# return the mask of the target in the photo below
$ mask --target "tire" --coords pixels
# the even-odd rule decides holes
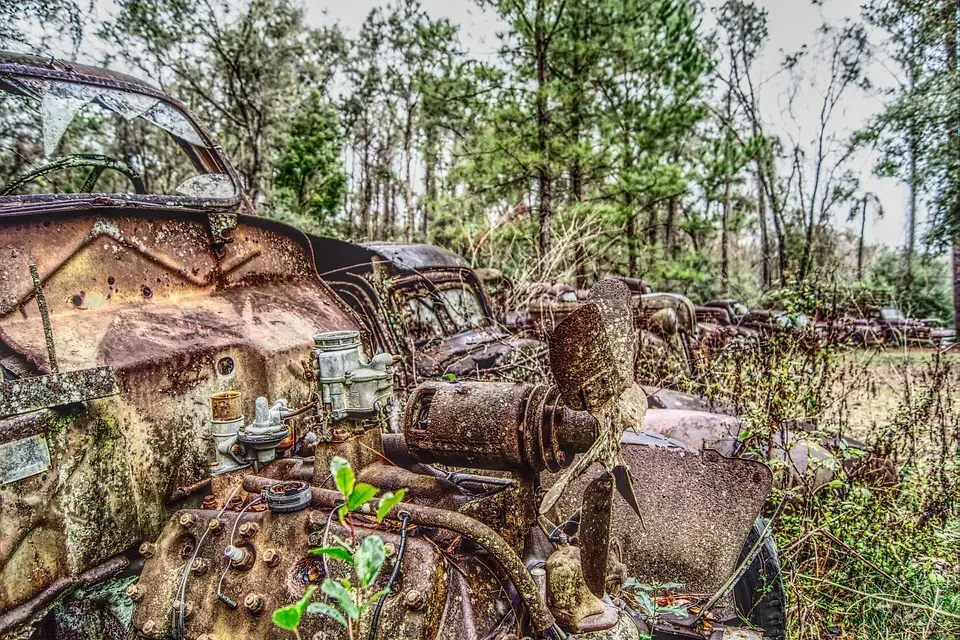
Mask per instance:
[[[743,621],[748,621],[752,626],[762,628],[765,640],[784,640],[787,623],[786,611],[787,601],[781,574],[781,568],[776,544],[771,537],[764,542],[757,556],[741,579],[735,586],[733,591],[736,610]],[[751,530],[741,552],[738,562],[738,566],[759,538],[766,526],[766,522],[762,517],[758,517]]]

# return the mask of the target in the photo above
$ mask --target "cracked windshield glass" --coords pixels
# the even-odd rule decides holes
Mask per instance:
[[[407,292],[405,307],[408,324],[417,344],[422,344],[438,337],[453,335],[466,331],[487,326],[489,321],[485,314],[477,292],[469,285],[461,283],[435,290],[418,289]]]
[[[81,83],[6,74],[0,80],[0,196],[94,193],[100,194],[167,195],[217,199],[230,198],[237,191],[229,175],[208,170],[214,166],[213,157],[198,131],[183,112],[165,101],[139,93]]]

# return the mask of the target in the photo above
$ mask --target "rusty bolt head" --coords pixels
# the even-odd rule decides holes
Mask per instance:
[[[201,575],[206,572],[208,568],[209,562],[202,558],[197,558],[191,566],[190,571],[196,575]]]
[[[135,602],[139,602],[143,597],[145,593],[144,589],[140,585],[136,584],[131,584],[126,590],[126,594],[129,598]]]
[[[411,589],[405,593],[404,599],[406,606],[412,609],[417,610],[423,607],[425,603],[425,596],[419,591],[415,589]]]
[[[149,619],[144,622],[141,628],[141,632],[145,635],[152,636],[158,627],[157,623],[153,619]]]
[[[333,442],[345,442],[350,436],[350,432],[343,428],[334,428],[332,435]]]
[[[316,530],[322,528],[324,528],[328,517],[320,511],[314,510],[309,513],[308,518],[308,530]]]
[[[217,501],[216,497],[212,495],[204,496],[201,507],[205,510],[214,510],[217,506]]]
[[[190,528],[194,526],[197,521],[197,517],[192,513],[187,512],[181,515],[179,520],[179,524],[185,528]]]
[[[206,634],[202,634],[198,636],[197,636],[196,640],[215,640],[215,639],[212,635]]]
[[[238,531],[241,537],[249,539],[256,535],[259,532],[260,528],[258,524],[254,522],[248,522],[240,525]]]
[[[308,544],[314,547],[323,545],[323,537],[321,533],[317,532],[313,532],[308,535]]]
[[[211,519],[208,524],[208,527],[211,533],[218,533],[222,531],[224,527],[222,520],[218,518]]]
[[[391,543],[387,543],[384,548],[386,557],[391,557],[393,556],[395,552],[395,548],[393,544]]]
[[[251,613],[258,613],[263,609],[264,601],[263,595],[252,593],[246,596],[243,603],[245,608]]]
[[[156,554],[157,548],[155,544],[148,542],[143,542],[139,548],[139,552],[143,557],[148,559],[152,557]]]
[[[267,565],[271,567],[277,566],[281,560],[281,553],[279,550],[270,548],[264,551],[262,558]]]
[[[190,603],[181,603],[180,601],[175,601],[173,604],[174,611],[179,613],[182,604],[182,608],[184,617],[189,617],[193,612],[193,605]]]

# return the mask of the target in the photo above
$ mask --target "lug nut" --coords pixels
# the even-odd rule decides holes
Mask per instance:
[[[155,544],[148,542],[143,542],[139,548],[139,552],[143,557],[148,559],[152,557],[156,554],[157,548]]]
[[[425,603],[425,597],[420,591],[414,589],[408,590],[405,595],[405,602],[406,606],[412,609],[417,610],[423,607]]]
[[[264,602],[263,596],[259,594],[248,594],[244,600],[244,607],[251,613],[258,613],[262,610]]]
[[[191,566],[190,571],[196,575],[200,575],[204,574],[207,570],[209,565],[208,561],[202,558],[197,558]]]
[[[215,518],[210,520],[208,524],[209,531],[212,533],[218,533],[222,531],[224,527],[222,520]]]
[[[193,514],[188,512],[181,515],[179,521],[180,525],[186,528],[190,528],[194,526],[197,521],[197,517]]]
[[[153,619],[149,619],[145,621],[141,628],[141,632],[146,635],[152,636],[157,628],[157,624]]]
[[[280,551],[276,549],[267,549],[262,556],[263,560],[268,566],[273,567],[277,566],[281,560],[282,556]]]
[[[137,584],[132,584],[126,588],[126,594],[129,598],[135,602],[139,602],[143,597],[145,593],[144,589]]]
[[[256,535],[259,532],[260,528],[258,524],[254,522],[248,522],[241,525],[238,530],[241,537],[249,539]]]

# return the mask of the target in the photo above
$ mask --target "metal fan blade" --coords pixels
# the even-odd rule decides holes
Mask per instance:
[[[579,457],[575,465],[571,468],[553,485],[549,488],[542,501],[539,510],[540,515],[545,515],[554,507],[569,484],[575,480],[587,470],[598,459],[605,449],[605,443],[599,438],[584,455]]]
[[[593,411],[611,403],[633,384],[637,336],[631,300],[627,288],[619,281],[609,279],[600,282],[591,291],[589,301],[574,311],[556,327],[550,341],[550,357],[551,369],[563,402],[572,409]]]
[[[623,498],[640,519],[641,527],[645,528],[644,522],[634,488],[631,474],[629,468],[620,461],[613,470],[612,474],[614,478],[617,491]]]
[[[585,583],[593,594],[601,598],[604,594],[610,543],[611,522],[614,496],[614,477],[605,472],[589,483],[583,494],[579,537],[581,552],[581,563]]]

